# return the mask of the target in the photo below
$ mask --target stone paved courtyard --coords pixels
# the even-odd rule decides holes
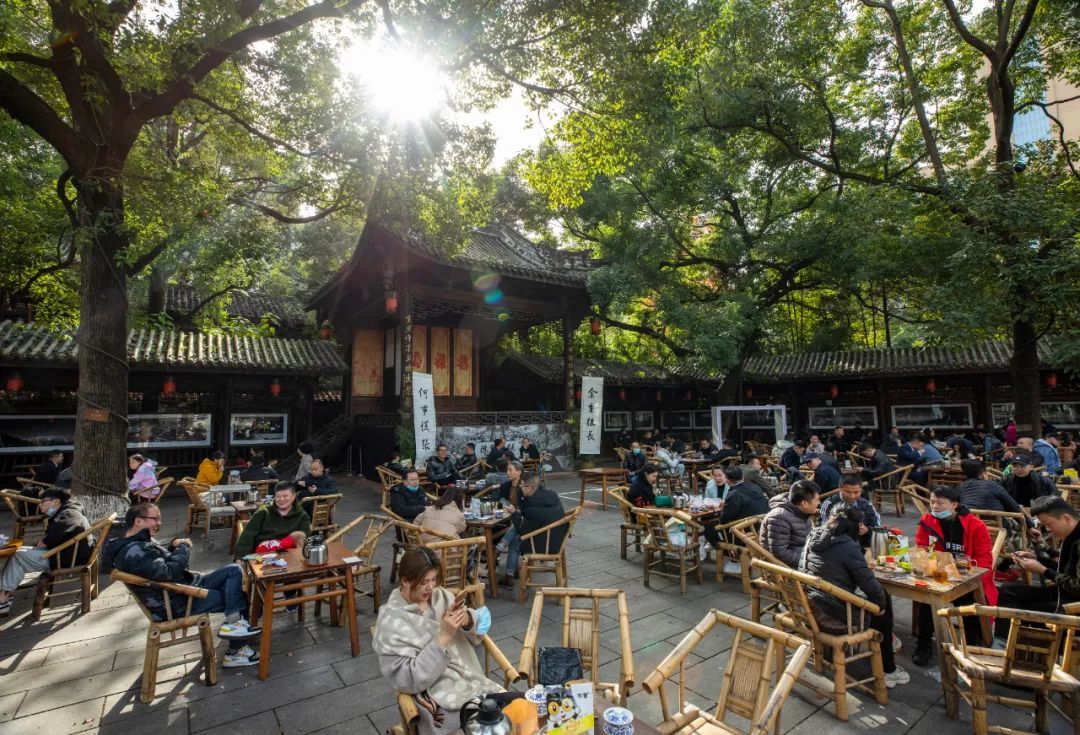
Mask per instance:
[[[11,615],[0,624],[0,733],[5,735],[156,732],[253,734],[292,733],[382,733],[398,718],[392,692],[381,679],[368,630],[374,621],[369,602],[360,603],[361,655],[350,657],[346,628],[331,627],[325,615],[317,621],[310,606],[305,624],[286,612],[276,617],[270,680],[259,682],[255,667],[221,670],[218,685],[208,688],[198,676],[197,654],[187,647],[164,650],[155,702],[145,706],[137,700],[147,622],[122,586],[104,578],[103,591],[88,615],[76,617],[71,606],[47,611],[39,624],[29,620],[32,589],[21,589]],[[572,587],[623,588],[629,597],[635,669],[639,683],[711,607],[749,617],[749,599],[732,579],[719,586],[712,578],[713,564],[706,563],[704,585],[690,584],[686,596],[679,595],[678,583],[657,577],[651,590],[642,585],[640,554],[620,561],[617,548],[619,513],[589,505],[569,542],[569,570]],[[940,683],[910,662],[910,603],[895,600],[897,630],[905,646],[897,661],[911,673],[911,684],[890,690],[890,705],[883,707],[861,694],[852,698],[850,723],[840,723],[823,701],[816,701],[808,689],[797,688],[782,713],[784,732],[818,735],[830,733],[970,733],[970,711],[962,707],[960,721],[946,719]],[[731,637],[721,632],[704,641],[689,658],[688,682],[698,705],[713,702],[720,684],[719,668],[727,657],[707,658],[726,651]],[[505,591],[488,603],[494,617],[492,636],[511,660],[517,661],[530,607],[518,603]],[[338,507],[338,522],[378,508],[379,486],[363,480],[338,478],[345,499]],[[227,561],[228,531],[213,531],[208,541],[196,534],[192,568],[208,571]],[[163,539],[182,534],[187,500],[176,490],[163,500]],[[601,655],[610,674],[617,672],[617,624],[612,610],[604,617]],[[660,720],[658,701],[636,685],[629,704],[639,718],[654,724]],[[991,706],[990,722],[1027,730],[1034,725],[1028,713]],[[551,476],[548,484],[561,493],[568,508],[578,504],[577,476]],[[389,594],[389,533],[381,540],[379,558],[383,565],[384,594]],[[1062,718],[1053,714],[1053,732],[1071,731]],[[915,519],[909,514],[898,524],[913,531]],[[0,516],[0,528],[10,533],[10,516]]]

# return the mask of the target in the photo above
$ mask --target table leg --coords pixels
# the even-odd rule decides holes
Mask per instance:
[[[497,570],[493,534],[493,530],[490,525],[485,525],[484,530],[488,571],[488,581],[489,593],[492,598],[498,598],[498,584],[496,578]]]
[[[260,657],[258,673],[258,679],[263,680],[268,679],[271,647],[271,643],[274,607],[274,597],[275,585],[274,581],[267,581],[263,587],[262,604],[262,630],[260,644]]]
[[[330,612],[331,624],[336,627],[340,627],[342,623],[339,613],[339,607],[336,603],[336,599],[332,598],[328,598],[330,603]],[[346,567],[345,573],[347,577],[351,579],[351,568]],[[321,592],[322,588],[321,587],[317,590]]]
[[[345,585],[345,612],[349,629],[351,649],[353,658],[359,654],[360,648],[357,625],[357,619],[355,604],[355,594],[353,574],[351,566],[345,566],[345,573],[346,580]],[[336,611],[337,607],[336,601],[332,601],[332,609]]]
[[[601,488],[602,498],[601,505],[603,510],[606,511],[607,509],[607,504],[608,476],[606,472],[602,475],[601,482]]]
[[[583,473],[580,477],[580,498],[579,505],[583,507],[585,503],[586,481],[586,477]]]

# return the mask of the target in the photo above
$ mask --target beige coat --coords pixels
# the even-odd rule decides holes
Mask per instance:
[[[423,529],[433,531],[447,536],[456,538],[466,530],[467,524],[463,514],[454,503],[449,503],[441,509],[433,505],[428,507],[416,517],[414,523]],[[435,535],[423,534],[422,539],[424,543],[432,543],[443,539]]]

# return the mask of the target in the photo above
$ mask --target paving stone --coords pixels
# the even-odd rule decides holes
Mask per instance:
[[[293,703],[285,707],[278,707],[275,711],[283,732],[300,735],[313,732],[349,720],[358,718],[380,708],[383,702],[393,701],[395,695],[389,684],[380,677],[371,681],[336,690]]]
[[[275,711],[264,711],[239,721],[234,721],[227,724],[201,731],[201,735],[276,735],[285,731],[280,728]],[[359,734],[363,730],[358,730],[353,733]]]
[[[215,696],[192,703],[190,707],[190,725],[193,733],[246,718],[263,711],[276,708],[341,687],[341,680],[330,666],[321,668],[309,670],[277,679],[273,687],[254,686],[233,692],[226,696]]]
[[[24,692],[17,692],[17,693],[0,696],[0,722],[5,722],[14,718],[20,704],[25,694]]]

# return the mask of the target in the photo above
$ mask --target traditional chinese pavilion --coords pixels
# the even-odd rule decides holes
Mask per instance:
[[[498,340],[506,334],[557,321],[563,333],[562,385],[573,386],[573,363],[570,357],[570,335],[590,311],[585,279],[591,264],[587,257],[534,243],[506,225],[498,224],[475,230],[461,247],[453,251],[413,233],[370,222],[364,228],[351,259],[308,302],[319,324],[329,322],[348,359],[348,409],[354,424],[354,443],[365,455],[357,458],[366,472],[385,459],[394,444],[393,429],[411,410],[411,372],[431,373],[440,438],[457,448],[465,440],[484,442],[501,435],[512,441],[526,434],[546,448],[569,456],[569,436],[565,422],[566,411],[572,409],[572,390],[566,391],[563,403],[548,410],[518,410],[518,404],[505,403],[490,383]]]

